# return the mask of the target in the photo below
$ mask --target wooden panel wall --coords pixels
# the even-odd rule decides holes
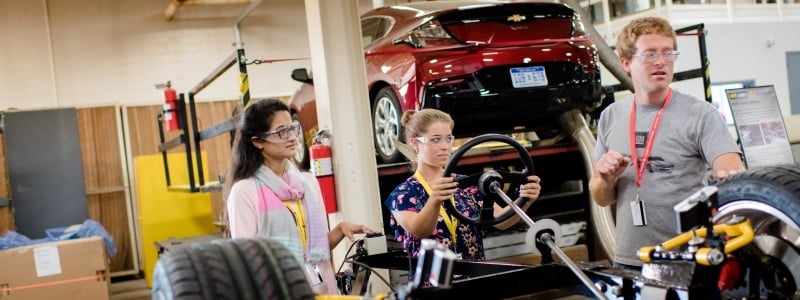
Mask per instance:
[[[163,107],[154,105],[150,106],[127,107],[128,123],[130,138],[130,145],[132,156],[159,154],[157,146],[160,142],[158,132],[158,126],[155,117]],[[226,133],[201,142],[201,149],[208,154],[208,170],[203,171],[211,181],[217,181],[219,177],[225,173],[231,155],[229,134]],[[227,101],[204,102],[196,104],[198,127],[203,130],[231,118],[234,108],[240,104],[239,100],[229,100]],[[211,195],[212,212],[216,221],[219,216],[222,206],[221,194],[214,191]],[[182,146],[171,149],[169,152],[180,152],[185,151]],[[176,137],[178,132],[171,132],[166,136],[166,140]],[[153,176],[165,176],[162,174],[153,174]]]
[[[77,110],[79,135],[81,147],[89,213],[90,218],[101,223],[115,240],[118,252],[111,262],[111,272],[132,270],[133,266],[133,246],[131,242],[126,195],[128,191],[125,181],[125,168],[121,156],[125,149],[120,149],[117,119],[118,108],[113,106],[82,108]],[[157,147],[159,140],[156,116],[162,108],[160,105],[125,107],[128,116],[126,129],[129,136],[129,147],[133,156],[142,155],[159,154]],[[231,155],[230,144],[230,136],[226,133],[202,142],[200,148],[208,154],[208,169],[204,170],[212,182],[225,173]],[[240,104],[238,100],[197,103],[198,128],[206,129],[230,118],[234,110]],[[0,198],[10,197],[3,140],[0,132]],[[13,229],[13,217],[8,208],[0,209],[0,235],[6,228]],[[212,210],[217,217],[222,207],[221,193],[211,193]],[[169,132],[166,139],[177,137],[177,132]],[[184,151],[182,146],[169,151],[174,152]],[[151,174],[156,177],[164,174]]]
[[[109,233],[115,240],[117,253],[111,260],[110,268],[112,272],[132,270],[134,268],[132,247],[128,217],[124,171],[121,155],[122,151],[119,146],[119,139],[117,119],[118,108],[113,106],[77,109],[77,118],[82,157],[89,218],[102,224]],[[4,142],[0,133],[0,198],[11,197],[13,206],[13,198],[10,194]],[[15,229],[12,213],[9,208],[1,208],[0,213],[0,234],[7,229]]]
[[[83,164],[87,203],[90,219],[100,222],[115,240],[117,253],[111,260],[111,272],[130,270],[134,269],[132,247],[128,214],[125,183],[125,171],[122,161],[122,150],[119,144],[120,139],[117,120],[118,108],[114,106],[77,109],[77,116],[79,135]]]

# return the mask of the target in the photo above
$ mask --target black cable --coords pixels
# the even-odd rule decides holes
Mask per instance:
[[[352,264],[356,264],[365,268],[369,270],[373,273],[385,283],[391,290],[391,291],[396,293],[396,290],[392,286],[385,278],[375,271],[375,269],[366,264],[357,261],[351,260],[349,260],[345,261]]]
[[[337,270],[336,274],[338,274],[341,270],[344,264],[347,260],[349,254],[353,248],[356,244],[363,241],[363,239],[360,239],[351,244],[346,253],[344,257],[345,257],[345,260],[341,263],[339,268]]]

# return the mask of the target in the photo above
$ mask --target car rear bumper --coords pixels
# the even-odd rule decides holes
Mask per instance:
[[[585,73],[580,67],[568,62],[552,62],[543,64],[547,71],[548,86],[525,88],[513,88],[509,68],[515,66],[503,66],[484,68],[473,74],[454,78],[449,78],[445,81],[430,82],[426,84],[423,97],[423,108],[435,108],[449,113],[454,118],[456,125],[453,133],[458,136],[468,136],[480,133],[492,132],[501,133],[527,131],[543,128],[551,128],[556,126],[556,119],[565,111],[576,108],[591,110],[600,104],[601,87],[599,74],[595,72]]]

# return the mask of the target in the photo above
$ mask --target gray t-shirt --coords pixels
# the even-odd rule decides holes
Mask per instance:
[[[677,235],[676,222],[673,206],[706,185],[707,172],[713,162],[719,155],[732,152],[740,153],[739,149],[721,117],[712,105],[673,90],[672,100],[664,110],[653,144],[649,161],[646,166],[638,193],[644,204],[647,221],[647,226],[634,226],[630,203],[635,200],[637,192],[636,175],[632,162],[618,179],[616,186],[616,253],[615,262],[631,265],[642,265],[635,253],[643,246],[655,246]],[[629,124],[633,95],[612,104],[602,112],[598,125],[596,146],[592,155],[595,161],[611,149],[629,157],[631,153]],[[636,105],[636,131],[637,157],[641,160],[646,140],[654,119],[661,105]]]

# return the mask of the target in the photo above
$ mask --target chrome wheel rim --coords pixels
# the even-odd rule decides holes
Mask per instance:
[[[301,133],[296,140],[296,146],[295,150],[294,159],[297,164],[301,164],[304,161],[306,153],[305,151],[306,149],[306,139],[305,137],[306,133],[301,124],[300,127],[300,131]]]
[[[374,132],[377,150],[384,156],[390,156],[398,150],[395,143],[399,138],[400,134],[400,121],[398,117],[398,109],[394,104],[391,98],[385,96],[378,99],[377,98],[375,110],[373,117],[374,123]]]
[[[800,273],[796,269],[800,264],[800,254],[796,250],[800,245],[800,224],[796,224],[791,218],[782,211],[770,205],[754,200],[746,199],[727,203],[720,207],[713,219],[715,224],[722,222],[733,216],[741,216],[750,219],[755,236],[753,243],[760,251],[778,260],[793,272],[786,280],[794,280],[795,284],[800,284]],[[796,291],[795,296],[800,296]],[[794,245],[794,249],[788,244]]]

